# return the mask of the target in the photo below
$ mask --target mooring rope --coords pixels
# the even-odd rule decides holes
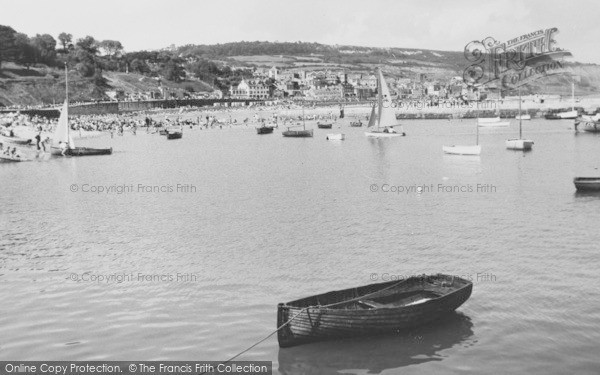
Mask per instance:
[[[309,306],[302,309],[292,317],[275,330],[262,339],[252,345],[246,349],[242,351],[225,361],[220,364],[226,364],[232,361],[238,357],[252,349],[258,345],[265,341],[280,330],[291,322],[306,310],[314,307],[315,306]],[[199,375],[204,375],[208,372],[204,372]]]

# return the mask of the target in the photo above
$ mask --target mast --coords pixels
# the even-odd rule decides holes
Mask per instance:
[[[574,111],[574,107],[575,101],[574,94],[575,90],[574,79],[572,82],[572,111]]]
[[[522,103],[521,94],[520,86],[519,89],[519,127],[519,139],[522,139],[522,122],[521,107]]]
[[[382,115],[383,105],[382,86],[383,82],[381,82],[382,73],[380,67],[378,70],[377,82],[378,84],[378,93],[377,97],[378,107],[378,113],[376,125],[377,126],[376,131],[380,131],[380,126]]]
[[[476,145],[478,145],[479,139],[479,131],[478,114],[479,116],[478,109],[478,100],[476,100],[476,118],[477,116],[476,125]]]
[[[67,144],[68,142],[70,148],[70,142],[70,127],[68,124],[68,107],[69,103],[68,90],[68,71],[67,64],[65,61],[65,80],[66,104],[67,114],[66,112],[67,126]]]

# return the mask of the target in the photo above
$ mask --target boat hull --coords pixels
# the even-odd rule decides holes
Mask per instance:
[[[531,150],[534,143],[532,140],[520,139],[510,139],[506,141],[506,147],[507,149],[518,150]]]
[[[497,122],[478,122],[478,126],[481,127],[506,127],[510,126],[510,121],[499,121]]]
[[[577,119],[576,121],[575,119],[575,127],[577,131],[581,126],[583,131],[592,133],[596,133],[600,132],[600,122],[598,122],[591,120],[581,120]]]
[[[345,140],[345,134],[327,134],[326,140]]]
[[[283,327],[278,330],[278,339],[280,347],[288,347],[312,342],[339,338],[391,333],[421,325],[440,318],[451,313],[464,303],[470,297],[472,290],[472,282],[463,279],[446,275],[435,275],[431,276],[412,277],[402,281],[395,281],[336,291],[278,305],[277,327]],[[361,301],[356,296],[366,296],[377,292],[380,297],[370,299],[384,300],[398,300],[399,307],[392,302],[380,307],[371,300]],[[326,305],[350,300],[351,304],[344,304],[342,308],[331,308]],[[430,295],[432,299],[416,300],[423,295]]]
[[[331,129],[333,126],[333,124],[331,123],[317,123],[317,127],[321,129]]]
[[[368,137],[375,137],[382,138],[397,137],[403,136],[406,134],[402,133],[398,133],[382,132],[365,132],[365,135]]]
[[[460,146],[454,145],[452,146],[443,146],[443,152],[447,154],[462,155],[480,155],[481,151],[481,146],[477,145],[471,146],[464,145],[466,146]]]
[[[17,158],[12,157],[4,155],[0,155],[0,163],[10,163],[27,161],[31,161],[31,159]]]
[[[176,139],[181,139],[182,137],[182,133],[180,132],[174,132],[172,133],[167,133],[167,139],[171,140]]]
[[[256,130],[257,130],[257,134],[268,134],[273,133],[274,128],[272,127],[257,127]]]
[[[112,148],[104,148],[100,149],[96,148],[78,147],[73,148],[69,149],[65,152],[65,155],[70,156],[87,156],[104,155],[108,155],[112,154]],[[51,147],[51,155],[56,156],[63,156],[60,148],[55,147]]]
[[[362,125],[362,122],[350,122],[350,127],[362,127],[363,123]]]
[[[31,139],[27,139],[15,137],[8,137],[2,136],[4,137],[0,137],[0,141],[4,141],[15,144],[22,145],[27,145],[31,144]]]
[[[520,116],[518,115],[514,118],[517,120],[531,120],[531,115],[527,114],[523,115]]]
[[[551,120],[570,119],[575,119],[578,117],[578,113],[575,109],[574,111],[551,113],[545,115],[545,119]]]
[[[313,137],[313,130],[286,130],[288,131],[283,131],[282,134],[285,137]]]
[[[574,184],[577,190],[580,191],[594,191],[599,192],[600,190],[600,177],[576,177],[574,180]]]

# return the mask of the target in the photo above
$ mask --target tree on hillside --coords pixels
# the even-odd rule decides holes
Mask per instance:
[[[56,41],[51,35],[47,34],[42,35],[38,34],[35,37],[31,38],[31,44],[36,48],[38,56],[38,61],[51,65],[55,63],[56,53]]]
[[[98,43],[99,48],[103,51],[105,55],[107,55],[111,58],[117,57],[117,56],[123,49],[121,42],[113,40],[105,40]]]
[[[92,36],[87,36],[84,38],[78,39],[76,43],[75,50],[69,55],[74,55],[76,62],[77,60],[76,69],[83,77],[91,77],[95,75],[97,65],[96,55],[98,52],[98,43]]]
[[[98,52],[98,42],[91,36],[86,36],[85,38],[81,38],[77,40],[76,44],[76,48],[78,48],[92,55],[96,55]]]
[[[0,25],[0,69],[3,61],[9,61],[14,59],[15,49],[15,30],[8,26]]]
[[[66,51],[68,47],[72,42],[72,34],[63,32],[58,35],[58,38],[63,47],[63,51],[64,49]]]
[[[181,66],[174,60],[169,60],[163,67],[161,72],[164,77],[169,81],[178,82],[182,81],[185,77],[185,72],[182,66]]]
[[[15,47],[16,49],[15,60],[19,63],[26,66],[28,70],[32,64],[35,63],[36,55],[36,49],[31,43],[30,38],[26,34],[22,33],[15,33]]]
[[[150,73],[150,68],[145,61],[138,59],[133,59],[130,64],[130,68],[132,71],[144,74]]]

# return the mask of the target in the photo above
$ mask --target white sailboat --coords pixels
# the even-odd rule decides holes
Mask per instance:
[[[578,113],[576,109],[574,108],[575,102],[575,96],[574,98],[575,87],[574,80],[572,83],[572,110],[570,111],[558,113],[556,114],[562,119],[574,119],[578,117]]]
[[[519,89],[519,116],[516,117],[519,118],[519,139],[507,139],[506,144],[507,149],[527,151],[527,150],[531,150],[532,146],[535,143],[529,139],[522,139],[522,129],[521,106],[521,93]]]
[[[497,116],[496,117],[486,118],[478,118],[477,120],[479,128],[480,127],[506,127],[510,126],[510,121],[502,121],[499,115],[498,116],[499,110],[499,100],[497,100],[496,103],[497,112]]]
[[[62,108],[58,123],[53,135],[51,149],[50,148],[51,155],[58,156],[64,156],[66,155],[73,156],[98,155],[111,154],[113,148],[101,149],[82,147],[76,147],[71,136],[68,116],[68,73],[66,63],[65,65],[65,72],[66,98]]]
[[[394,127],[397,123],[394,110],[391,104],[391,96],[381,70],[380,68],[378,71],[378,88],[377,103],[374,103],[372,109],[367,128],[374,128],[371,130],[364,133],[368,137],[393,137],[404,136],[406,135],[402,128],[400,133],[395,130]],[[378,109],[376,113],[376,105]]]
[[[61,112],[57,126],[55,130],[52,138],[51,153],[53,155],[62,155],[62,143],[65,143],[67,149],[74,149],[75,145],[70,134],[70,129],[68,121],[68,97],[64,103]]]
[[[460,155],[480,155],[481,151],[481,147],[478,143],[479,139],[479,125],[477,121],[476,128],[476,145],[459,145],[443,146],[443,152],[447,154]],[[478,112],[478,107],[477,110]]]

